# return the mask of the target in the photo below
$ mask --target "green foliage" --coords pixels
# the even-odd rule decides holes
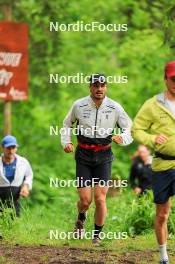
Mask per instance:
[[[12,211],[9,209],[5,209],[3,213],[1,213],[0,221],[1,235],[4,241],[13,241],[13,243],[22,244],[50,244],[54,245],[73,244],[77,245],[79,241],[67,240],[61,240],[49,239],[49,234],[50,230],[58,230],[58,232],[72,232],[74,228],[74,224],[77,216],[76,204],[77,200],[77,194],[74,188],[69,189],[59,188],[58,187],[52,195],[47,203],[39,206],[37,204],[31,208],[30,203],[26,200],[21,200],[21,217],[19,218],[12,217]],[[106,233],[110,231],[116,233],[127,232],[128,238],[134,238],[139,235],[140,236],[153,233],[153,229],[155,212],[153,201],[152,193],[148,193],[148,194],[139,198],[137,195],[127,190],[121,190],[117,195],[111,198],[107,198],[107,204],[108,212],[103,232]],[[86,224],[86,231],[89,232],[94,228],[94,205],[93,203],[88,212]],[[175,224],[175,206],[173,205],[168,224],[168,226],[170,237],[174,237],[175,231],[174,222]],[[105,239],[104,241],[108,247],[115,241],[106,239]],[[84,239],[81,243],[89,244],[91,241]],[[124,242],[127,243],[127,238]]]
[[[11,208],[10,208],[5,204],[3,204],[0,200],[0,227],[1,231],[3,229],[8,231],[12,229],[15,223],[14,220],[16,219],[16,215],[14,206],[12,202],[11,203]],[[0,235],[1,237],[1,232]]]
[[[126,217],[126,227],[130,235],[136,235],[144,233],[149,230],[153,228],[153,223],[155,214],[155,210],[153,202],[153,198],[152,193],[149,193],[141,197],[137,197],[137,199],[133,199],[131,206],[131,210],[129,212]]]

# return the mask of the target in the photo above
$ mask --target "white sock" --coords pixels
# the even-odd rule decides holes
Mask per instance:
[[[166,246],[166,244],[162,245],[159,245],[160,259],[166,261],[164,260],[168,260],[168,256]]]

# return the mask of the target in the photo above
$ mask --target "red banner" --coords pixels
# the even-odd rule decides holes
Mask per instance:
[[[13,101],[26,100],[28,99],[28,25],[23,23],[9,22],[0,22],[0,99],[5,100]]]

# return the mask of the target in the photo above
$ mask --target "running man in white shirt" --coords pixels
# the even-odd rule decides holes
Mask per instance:
[[[78,217],[76,222],[75,231],[81,239],[81,233],[84,233],[84,223],[86,219],[86,212],[90,206],[92,199],[92,187],[94,187],[95,217],[93,242],[95,243],[99,241],[99,235],[102,230],[107,212],[106,203],[106,194],[108,190],[108,186],[107,183],[110,178],[111,172],[111,166],[113,158],[113,154],[110,145],[112,141],[120,145],[129,145],[132,141],[130,130],[132,122],[120,104],[107,97],[106,96],[106,77],[102,74],[93,74],[90,78],[90,95],[84,98],[78,100],[74,103],[63,122],[63,129],[64,133],[61,133],[61,142],[65,152],[69,153],[74,151],[74,147],[71,140],[73,125],[76,122],[79,132],[77,137],[78,141],[78,145],[76,149],[75,157],[76,161],[76,176],[79,183],[78,190],[79,196],[79,200],[77,204],[78,210]],[[116,127],[120,128],[121,133],[113,136],[113,132]],[[103,181],[104,185],[100,186],[100,181]]]

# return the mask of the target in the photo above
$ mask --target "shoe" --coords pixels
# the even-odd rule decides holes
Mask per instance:
[[[99,246],[101,241],[99,235],[99,233],[97,236],[97,234],[93,236],[92,243],[93,244],[97,246]]]
[[[160,264],[169,264],[169,261],[167,260],[162,260],[161,259]]]
[[[84,225],[85,221],[82,221],[78,219],[75,224],[74,233],[74,238],[77,239],[83,239],[85,231]]]
[[[92,240],[92,244],[96,246],[99,246],[101,242],[100,238],[98,237],[94,237]]]

